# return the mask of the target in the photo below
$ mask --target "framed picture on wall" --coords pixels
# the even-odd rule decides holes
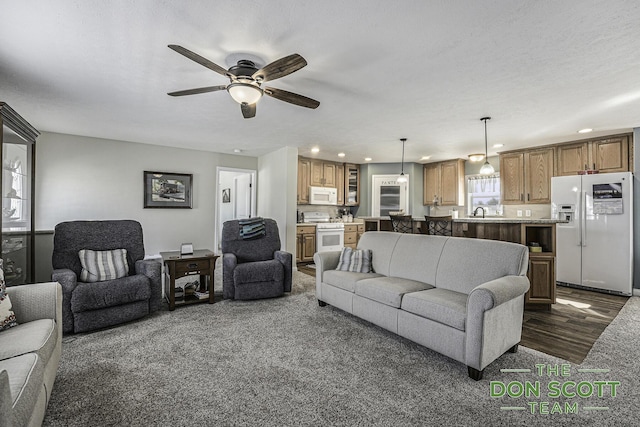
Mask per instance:
[[[230,203],[231,201],[230,188],[227,188],[222,190],[222,203]]]
[[[173,173],[144,171],[144,208],[192,208],[192,174]]]

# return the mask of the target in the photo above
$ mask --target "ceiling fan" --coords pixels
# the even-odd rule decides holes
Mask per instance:
[[[300,69],[307,65],[306,59],[296,53],[277,60],[259,69],[252,60],[241,60],[227,70],[207,59],[181,46],[172,44],[168,47],[188,58],[230,79],[229,85],[210,86],[167,93],[171,96],[180,96],[227,90],[233,99],[241,105],[242,114],[246,119],[254,117],[256,113],[256,104],[264,94],[285,102],[304,107],[314,109],[320,105],[319,101],[298,94],[271,87],[261,87],[262,83],[283,77]]]

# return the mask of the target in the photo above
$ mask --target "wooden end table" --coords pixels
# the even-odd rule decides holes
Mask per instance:
[[[220,257],[207,249],[202,249],[198,250],[194,250],[193,254],[181,255],[179,251],[161,252],[162,259],[165,266],[165,286],[164,293],[169,305],[169,310],[174,310],[176,306],[197,303],[209,302],[210,304],[214,304],[214,281],[215,261]],[[176,300],[175,295],[175,280],[179,278],[192,275],[199,275],[200,288],[197,290],[202,292],[208,291],[209,296],[205,299],[200,299],[195,296],[185,294],[183,300]]]

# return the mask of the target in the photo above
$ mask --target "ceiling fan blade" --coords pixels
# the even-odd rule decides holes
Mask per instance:
[[[226,77],[230,77],[229,76],[228,70],[227,70],[207,59],[181,46],[172,44],[167,46],[168,47],[188,58],[218,73]]]
[[[253,104],[241,104],[241,107],[242,113],[245,119],[251,118],[255,117],[256,113],[256,105],[255,103]]]
[[[264,93],[279,100],[290,103],[300,106],[313,109],[317,108],[320,104],[320,102],[302,95],[297,94],[283,90],[269,87],[264,88]]]
[[[267,65],[254,73],[252,77],[257,80],[265,82],[283,77],[300,69],[307,65],[306,60],[298,54],[292,54],[288,56],[277,60]]]
[[[177,91],[168,93],[168,95],[173,96],[181,96],[197,94],[225,90],[227,86],[225,85],[221,85],[217,86],[213,86],[207,87],[197,88],[186,90]]]

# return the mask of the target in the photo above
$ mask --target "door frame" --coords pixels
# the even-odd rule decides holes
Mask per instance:
[[[220,182],[221,181],[220,177],[222,172],[230,172],[240,174],[250,174],[252,183],[251,202],[251,217],[256,216],[257,208],[256,204],[257,202],[257,170],[251,169],[232,168],[230,167],[218,166],[216,169],[216,190],[215,201],[216,205],[215,209],[214,232],[214,243],[215,247],[214,252],[216,253],[220,252],[222,226],[221,217],[222,190]]]

